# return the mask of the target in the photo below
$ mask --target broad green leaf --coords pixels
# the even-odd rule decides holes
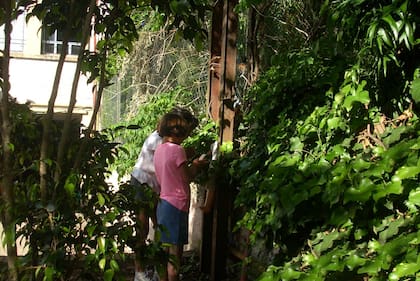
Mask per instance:
[[[11,152],[14,152],[15,148],[15,145],[11,143],[8,143],[7,146]]]
[[[399,280],[404,277],[415,276],[415,274],[419,272],[420,270],[420,255],[416,263],[405,263],[403,262],[399,264],[395,267],[394,268],[389,276],[389,280]]]
[[[269,265],[265,273],[264,273],[256,280],[261,281],[280,281],[281,279],[280,277],[282,272],[279,267],[273,265]],[[290,266],[291,265],[286,265],[286,268]],[[283,268],[282,270],[284,270]]]
[[[420,78],[416,78],[411,84],[410,89],[410,93],[413,99],[416,103],[419,103],[420,101]]]
[[[409,247],[411,247],[410,243],[413,239],[417,237],[417,233],[401,233],[401,234],[388,241],[387,243],[383,244],[382,248],[382,252],[385,257],[390,256],[396,256],[406,252]],[[388,264],[392,261],[386,260],[387,264]]]
[[[375,185],[371,180],[367,178],[363,178],[360,182],[356,187],[351,187],[346,190],[344,194],[344,201],[345,203],[351,201],[358,201],[365,202],[370,198],[372,194],[372,190],[374,190],[376,186]]]
[[[99,262],[98,265],[101,270],[104,270],[106,265],[106,258],[102,258]]]
[[[376,41],[378,48],[380,54],[383,55],[383,45],[382,41],[383,42],[381,37],[376,37]],[[381,61],[380,59],[379,61]]]
[[[112,281],[114,276],[115,272],[113,269],[109,269],[105,271],[104,274],[104,281]]]
[[[317,244],[313,246],[314,251],[320,256],[322,252],[332,247],[335,240],[341,239],[341,238],[343,235],[344,234],[337,231],[333,231],[329,233],[319,233],[317,238],[321,241]]]
[[[301,277],[300,280],[305,281],[323,281],[325,280],[325,276],[321,276],[317,273],[319,272],[314,272],[310,271],[303,279]]]
[[[409,43],[411,43],[406,47],[410,50],[411,49],[411,45],[414,45],[414,38],[413,25],[412,27],[411,22],[406,22],[404,27],[404,31]]]
[[[374,240],[372,240],[368,242],[368,249],[369,249],[374,252],[376,252],[380,250],[381,246],[382,245],[378,242],[380,241]]]
[[[75,193],[74,193],[76,185],[75,183],[77,178],[76,177],[75,175],[71,175],[73,176],[69,176],[66,180],[64,187],[66,191],[70,196],[74,196]]]
[[[363,160],[363,159],[359,157],[354,161],[352,166],[353,168],[356,172],[360,172],[367,169],[371,166],[371,162]]]
[[[417,177],[420,172],[420,167],[416,166],[412,166],[408,167],[406,166],[402,166],[397,170],[392,178],[392,180],[393,182],[400,181],[404,179],[412,178]]]
[[[113,269],[115,271],[119,271],[119,265],[117,261],[113,259],[110,260],[110,265],[111,269]]]
[[[400,41],[403,42],[404,42],[404,43],[407,48],[407,49],[411,49],[411,48],[408,37],[406,33],[402,33],[402,35],[400,37]]]
[[[365,264],[366,263],[366,259],[362,257],[355,253],[350,253],[345,262],[346,265],[351,271]]]
[[[299,156],[297,155],[291,156],[293,155],[283,155],[279,157],[278,157],[270,164],[270,168],[272,168],[276,169],[276,166],[287,167],[294,166],[297,162],[299,160]]]
[[[342,119],[339,117],[334,117],[330,119],[329,118],[327,122],[328,128],[329,130],[333,130],[340,127],[342,123]]]
[[[383,259],[379,257],[377,257],[377,258],[370,261],[368,261],[360,268],[357,271],[358,274],[363,274],[365,273],[370,275],[373,276],[377,275],[382,269],[384,264]]]
[[[112,244],[112,248],[115,253],[118,251],[118,246],[117,241],[113,240],[111,244]]]
[[[398,232],[399,228],[405,225],[408,222],[403,218],[399,218],[394,220],[389,220],[387,226],[384,230],[379,233],[379,241],[383,243],[387,241],[390,238],[394,236],[399,233]]]
[[[376,188],[376,192],[373,196],[373,198],[376,202],[377,201],[380,199],[385,197],[390,194],[401,194],[403,191],[402,181],[393,181],[391,182],[387,182],[387,183],[383,185],[379,185],[377,189]]]
[[[101,237],[97,238],[97,242],[98,246],[100,252],[103,253],[105,252],[106,240],[102,235]]]
[[[304,145],[300,140],[299,138],[295,137],[294,137],[290,139],[290,150],[293,152],[297,151],[298,152],[302,151],[302,150],[304,146]]]
[[[363,90],[363,91],[358,92],[357,91],[355,95],[347,96],[344,101],[343,105],[346,110],[349,111],[352,109],[353,103],[358,102],[362,103],[363,104],[368,104],[370,101],[369,94],[367,91]]]
[[[371,46],[373,42],[373,38],[374,40],[376,33],[377,35],[377,23],[374,23],[370,25],[368,29],[368,39]]]
[[[355,230],[354,234],[354,238],[355,240],[359,240],[366,236],[368,233],[368,231],[364,229],[359,229]]]
[[[219,150],[221,154],[225,154],[229,153],[233,151],[233,142],[229,141],[225,141],[227,142],[223,142],[220,147]]]
[[[280,280],[295,280],[299,278],[302,274],[303,273],[298,271],[291,269],[293,268],[288,267],[284,270],[283,270],[281,275],[282,279]]]
[[[96,225],[88,225],[87,228],[87,232],[90,238],[91,236],[92,238],[94,230],[96,229]]]
[[[416,189],[411,191],[409,194],[408,200],[409,202],[418,206],[420,206],[420,188],[418,188]]]
[[[54,280],[54,276],[55,272],[54,268],[50,267],[46,267],[45,269],[44,276],[43,280],[46,281],[50,281]]]
[[[105,199],[103,195],[101,194],[103,193],[98,192],[97,195],[98,202],[101,207],[104,206],[105,202]]]

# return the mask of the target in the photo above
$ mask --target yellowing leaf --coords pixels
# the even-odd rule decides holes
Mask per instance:
[[[102,258],[99,262],[98,265],[101,270],[104,270],[106,265],[106,258]]]

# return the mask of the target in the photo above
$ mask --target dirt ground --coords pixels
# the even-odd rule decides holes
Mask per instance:
[[[182,265],[181,270],[181,281],[206,281],[210,280],[207,275],[200,272],[200,265],[199,258],[192,252],[187,252],[184,256]],[[132,281],[134,277],[134,265],[133,258],[131,255],[126,261],[125,266],[122,270],[126,281]]]
[[[180,281],[209,281],[210,277],[206,274],[202,273],[200,269],[200,264],[199,257],[192,252],[187,252],[184,256],[182,265],[181,270],[181,276]],[[134,256],[128,255],[127,258],[120,268],[121,270],[119,274],[123,276],[126,281],[133,281],[134,277]],[[236,265],[231,265],[226,270],[228,275],[225,279],[216,281],[240,281],[240,266]],[[0,280],[5,280],[2,275],[7,271],[7,266],[6,257],[2,256],[0,259]],[[94,280],[100,280],[99,278]]]
[[[209,281],[210,279],[209,275],[201,272],[200,269],[200,261],[198,256],[193,252],[186,252],[184,255],[181,270],[181,275],[180,281]],[[226,279],[217,281],[240,281],[240,268],[237,264],[235,265],[231,265],[227,270],[227,275]],[[124,270],[124,274],[127,281],[133,281],[134,275],[134,265],[131,256],[128,262],[126,267]]]

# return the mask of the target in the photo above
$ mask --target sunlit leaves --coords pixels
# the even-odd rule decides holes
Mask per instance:
[[[418,255],[418,257],[416,261],[408,263],[404,262],[403,262],[399,264],[395,267],[393,269],[389,276],[389,280],[392,281],[401,280],[401,278],[406,277],[411,277],[416,276],[417,278],[419,271],[420,273],[420,255]]]
[[[367,32],[367,38],[370,43],[370,46],[376,48],[380,54],[380,58],[378,61],[378,67],[383,70],[384,75],[386,75],[388,71],[388,64],[392,61],[395,65],[400,66],[397,57],[403,47],[410,50],[416,45],[414,33],[416,26],[415,19],[408,9],[408,6],[411,1],[405,0],[407,1],[396,1],[389,5],[384,6],[379,9],[372,11],[372,17],[370,25]]]
[[[415,27],[414,5],[416,1],[362,1],[326,1],[322,8],[323,14],[330,17],[326,23],[328,35],[315,43],[312,51],[304,50],[277,55],[271,62],[278,64],[264,75],[251,93],[253,107],[246,120],[249,124],[243,157],[234,171],[240,176],[241,187],[237,202],[248,209],[240,223],[251,230],[251,240],[284,245],[284,250],[275,257],[276,266],[269,266],[259,280],[363,280],[383,280],[384,275],[408,280],[418,275],[416,241],[420,241],[416,228],[418,224],[420,163],[418,132],[420,125],[407,91],[416,101],[420,100],[417,65],[413,50],[417,40],[409,39]],[[323,75],[323,71],[332,72],[338,70],[339,84],[334,84],[331,76]],[[335,42],[346,51],[336,48],[333,55],[322,49],[323,43],[333,49]],[[340,61],[337,57],[346,57],[348,65],[342,68],[337,67]],[[331,60],[337,68],[328,67]],[[327,83],[318,85],[319,80]]]
[[[365,84],[366,86],[366,81],[362,81],[356,88],[352,87],[352,85],[347,85],[341,89],[345,92],[344,93],[346,96],[343,103],[344,109],[345,107],[348,112],[352,109],[354,103],[357,102],[367,105],[368,104],[370,100],[368,91],[364,90]]]
[[[210,1],[173,0],[169,1],[155,1],[154,4],[165,16],[168,19],[170,28],[175,27],[182,37],[197,43],[197,47],[201,46],[204,41],[207,37],[207,32],[204,27],[207,13],[210,11]]]
[[[410,88],[410,92],[413,99],[416,103],[419,103],[420,101],[420,78],[416,78],[412,83]]]

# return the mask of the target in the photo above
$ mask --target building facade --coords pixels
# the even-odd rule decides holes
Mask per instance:
[[[46,113],[48,104],[52,90],[55,74],[62,45],[61,37],[61,33],[56,31],[53,35],[48,35],[44,32],[40,21],[33,17],[26,23],[26,15],[25,13],[12,23],[13,29],[11,37],[10,81],[10,95],[15,98],[21,103],[30,102],[32,110],[38,113]],[[64,65],[57,97],[55,103],[54,112],[59,113],[65,113],[69,103],[74,75],[75,75],[77,55],[81,47],[79,42],[70,39],[68,50],[68,54]],[[90,121],[95,93],[93,84],[87,84],[87,77],[81,75],[78,83],[77,98],[76,106],[73,111],[77,119],[81,118],[83,125],[87,126]],[[5,35],[4,26],[0,26],[0,49],[4,50]],[[93,44],[89,44],[89,49],[94,49]]]

